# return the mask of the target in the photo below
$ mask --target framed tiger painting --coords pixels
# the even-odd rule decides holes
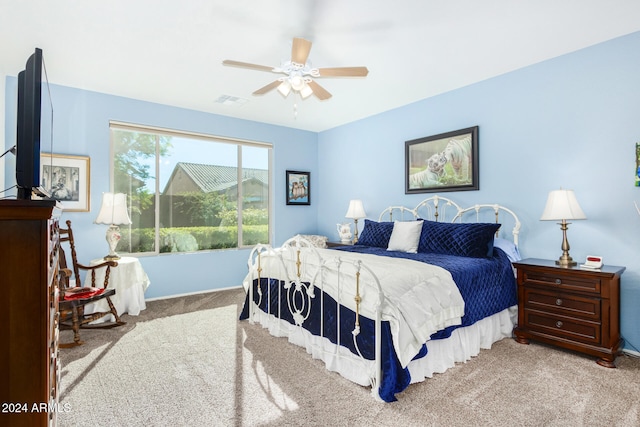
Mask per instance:
[[[478,126],[463,129],[408,141],[405,142],[405,194],[435,192],[474,190],[479,190],[478,147]]]

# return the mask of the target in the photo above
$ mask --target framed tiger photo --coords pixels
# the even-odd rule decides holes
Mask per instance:
[[[478,147],[478,126],[463,129],[408,141],[405,142],[405,194],[454,191],[479,190]]]

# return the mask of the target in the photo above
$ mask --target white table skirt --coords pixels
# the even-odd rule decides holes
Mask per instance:
[[[110,298],[120,316],[125,313],[131,315],[139,315],[140,311],[146,308],[144,293],[150,284],[150,280],[141,265],[138,259],[133,257],[123,257],[117,260],[119,266],[111,268],[109,279],[108,288],[112,288],[116,290],[116,294]],[[85,313],[89,314],[94,312],[109,311],[108,302],[104,299],[88,305],[85,308]],[[96,269],[96,286],[101,286],[104,282],[106,268]],[[95,323],[110,321],[114,320],[111,314],[100,319]],[[90,261],[92,266],[105,261],[101,258]],[[84,282],[86,287],[90,285],[90,278],[85,278]]]

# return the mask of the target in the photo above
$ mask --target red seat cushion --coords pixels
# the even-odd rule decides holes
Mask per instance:
[[[76,288],[72,288],[65,290],[62,300],[66,300],[83,299],[102,294],[106,290],[102,288],[88,287],[78,287]]]

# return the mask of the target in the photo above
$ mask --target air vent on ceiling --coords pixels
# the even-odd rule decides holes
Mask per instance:
[[[249,101],[246,99],[228,95],[220,95],[214,102],[219,103],[225,105],[240,106],[245,104],[245,103]]]

